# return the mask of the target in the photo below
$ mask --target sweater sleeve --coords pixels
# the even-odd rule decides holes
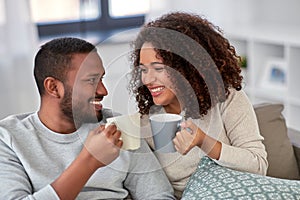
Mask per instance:
[[[222,148],[220,157],[217,162],[221,165],[234,169],[241,171],[245,171],[253,173],[265,175],[267,171],[268,164],[267,159],[267,155],[264,144],[262,142],[263,138],[260,134],[258,124],[254,110],[252,105],[243,91],[238,91],[232,90],[231,93],[226,101],[221,107],[222,118],[227,137],[228,137],[230,144],[222,143]]]
[[[26,172],[22,164],[14,152],[12,148],[12,141],[10,136],[6,130],[0,127],[0,181],[1,179],[0,185],[0,189],[1,199],[10,200],[20,199],[27,200],[56,200],[54,199],[60,200],[53,188],[49,185],[47,185],[36,192],[33,192],[33,188],[28,177]]]
[[[141,140],[141,147],[136,151],[131,152],[130,170],[124,184],[126,188],[130,191],[131,196],[135,199],[141,199],[139,200],[150,199],[175,199],[173,189],[167,177],[159,163],[157,159],[151,151],[145,140]]]

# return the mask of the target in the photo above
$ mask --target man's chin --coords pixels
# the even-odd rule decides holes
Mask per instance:
[[[84,117],[83,118],[83,122],[86,123],[95,123],[100,122],[103,118],[102,112],[100,111],[95,111],[93,115],[87,115]]]
[[[80,127],[82,124],[89,123],[97,123],[101,121],[103,117],[102,112],[97,111],[97,112],[92,115],[89,112],[89,116],[88,114],[82,115],[84,114],[76,115],[74,116],[77,116],[73,118],[76,125],[76,126]]]

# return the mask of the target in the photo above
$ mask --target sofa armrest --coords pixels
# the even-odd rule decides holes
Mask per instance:
[[[300,175],[300,147],[294,146],[293,147],[295,156],[298,164],[299,173]]]
[[[288,136],[293,146],[295,156],[297,161],[299,172],[300,175],[300,132],[290,128],[288,128]]]

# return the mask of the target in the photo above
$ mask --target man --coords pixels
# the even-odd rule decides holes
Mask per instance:
[[[39,199],[43,200],[52,199],[123,199],[130,195],[135,199],[173,199],[173,190],[157,161],[144,141],[141,141],[141,147],[133,152],[121,150],[122,142],[120,138],[121,133],[117,130],[115,125],[104,126],[94,122],[106,123],[106,118],[113,116],[109,110],[102,108],[101,101],[108,93],[102,81],[105,72],[101,60],[94,45],[80,39],[72,38],[62,38],[52,40],[41,47],[35,58],[34,75],[41,98],[40,109],[36,112],[12,116],[0,121],[0,199]]]

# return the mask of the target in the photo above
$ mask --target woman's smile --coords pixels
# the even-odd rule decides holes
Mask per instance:
[[[164,91],[165,87],[163,86],[150,86],[152,87],[148,86],[149,91],[150,91],[152,96],[155,97],[157,97],[161,95]]]

